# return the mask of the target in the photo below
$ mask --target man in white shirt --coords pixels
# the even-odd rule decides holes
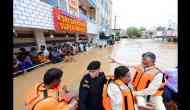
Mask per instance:
[[[138,105],[143,106],[145,107],[147,99],[146,101],[147,96],[150,96],[149,102],[152,104],[155,109],[156,110],[166,110],[164,105],[162,96],[161,94],[159,95],[155,95],[156,92],[159,91],[160,88],[163,83],[164,77],[163,73],[159,70],[159,72],[155,73],[154,77],[153,78],[145,89],[139,91],[135,91],[134,93],[137,97],[137,99]],[[144,53],[142,57],[143,57],[142,64],[144,68],[144,73],[142,74],[149,74],[147,73],[145,72],[147,71],[151,71],[151,69],[155,69],[156,68],[155,66],[155,62],[156,58],[155,54],[151,52],[146,52],[148,53]],[[143,80],[142,78],[138,80]]]
[[[43,52],[44,56],[48,56],[47,57],[49,56],[49,52],[46,48]]]
[[[154,96],[154,95],[159,88],[163,81],[163,73],[160,72],[156,74],[153,79],[149,84],[147,88],[144,89],[139,91],[135,91],[134,94],[134,95],[138,96],[135,98],[137,98],[137,102],[138,106],[145,107],[147,106],[147,96],[151,96],[150,97],[149,103],[153,104],[155,109],[156,110],[166,110],[164,104],[163,105],[163,100],[162,96]],[[150,52],[147,52],[143,54],[143,59],[142,63],[144,71],[147,71],[153,69],[151,68],[155,68],[155,63],[156,57],[154,53]],[[120,65],[125,65],[129,67],[134,67],[128,65],[122,61],[120,61],[114,58],[111,58],[113,61],[114,62]],[[132,80],[134,77],[134,72],[130,71],[132,72],[131,74]],[[133,68],[130,69],[133,70]]]
[[[133,96],[132,90],[128,85],[128,84],[130,81],[131,80],[129,70],[127,67],[123,66],[118,66],[120,67],[115,68],[114,75],[114,81],[111,81],[108,85],[108,96],[110,97],[111,101],[111,109],[114,110],[137,110],[135,106],[135,100]],[[125,96],[124,94],[125,92]]]
[[[46,49],[44,45],[41,45],[41,52],[43,52],[43,55],[48,57],[49,55],[49,50],[48,52],[47,47]]]

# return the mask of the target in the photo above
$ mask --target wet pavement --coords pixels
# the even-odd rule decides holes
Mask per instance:
[[[87,52],[78,54],[79,55],[74,56],[74,57],[76,61],[74,62],[63,62],[55,64],[49,64],[19,76],[14,79],[13,97],[14,101],[14,110],[25,110],[24,107],[24,97],[28,91],[30,91],[34,85],[36,83],[41,81],[44,73],[45,73],[47,69],[54,67],[62,69],[64,71],[63,80],[62,84],[66,85],[70,88],[69,89],[77,91],[79,86],[80,80],[82,77],[86,72],[86,68],[89,62],[93,60],[98,60],[102,62],[102,70],[107,74],[112,74],[113,70],[113,68],[117,65],[109,62],[112,61],[108,58],[111,56],[117,57],[120,60],[129,65],[137,64],[141,62],[141,54],[147,51],[151,51],[154,52],[157,56],[157,64],[161,69],[173,67],[177,66],[177,47],[176,43],[171,43],[148,39],[138,39],[134,40],[130,39],[123,39],[112,48],[113,47],[103,48],[102,49],[96,48],[92,49]]]

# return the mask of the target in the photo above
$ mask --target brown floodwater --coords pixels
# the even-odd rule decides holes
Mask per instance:
[[[113,68],[117,65],[112,63],[111,64],[110,56],[115,56],[119,57],[123,60],[129,65],[136,64],[141,62],[141,54],[147,51],[151,51],[155,53],[157,56],[157,65],[161,68],[163,69],[177,66],[177,47],[176,43],[171,43],[159,41],[148,39],[138,39],[134,40],[130,39],[124,39],[119,42],[113,47],[103,48],[102,49],[96,48],[91,49],[87,52],[81,53],[75,56],[74,55],[75,62],[63,62],[55,64],[49,64],[26,73],[15,78],[13,83],[13,96],[14,110],[25,110],[24,105],[24,97],[26,93],[30,91],[36,83],[41,81],[44,73],[50,68],[54,67],[62,69],[64,72],[62,84],[66,85],[68,86],[70,90],[78,91],[78,87],[81,79],[82,77],[86,72],[86,68],[90,61],[95,60],[99,60],[102,64],[101,69],[107,74],[112,74],[113,72]]]

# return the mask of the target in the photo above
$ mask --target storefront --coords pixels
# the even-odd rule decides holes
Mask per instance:
[[[25,0],[25,2],[23,2],[19,0],[14,0],[13,7],[13,25],[15,29],[15,33],[17,34],[17,37],[14,37],[14,44],[15,48],[28,47],[34,46],[40,49],[40,46],[43,45],[47,46],[54,42],[60,43],[69,41],[70,42],[75,42],[73,41],[80,42],[88,42],[97,39],[98,35],[96,20],[95,16],[96,10],[95,8],[96,2],[93,0],[89,1],[91,2],[93,1],[93,6],[91,3],[87,3],[84,1],[82,2],[78,0],[37,0],[33,1],[29,0]],[[82,19],[84,18],[80,16],[79,9],[79,5],[83,7],[88,7],[86,10],[88,15],[87,19]],[[91,7],[94,7],[94,12],[90,12],[92,11]]]

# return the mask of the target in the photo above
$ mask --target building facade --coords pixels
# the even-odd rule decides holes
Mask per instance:
[[[97,0],[97,5],[98,3],[97,8],[97,15],[96,13],[97,18],[98,32],[101,33],[99,32],[103,32],[106,34],[104,35],[109,35],[111,34],[112,20],[112,0]]]
[[[89,41],[97,38],[100,32],[109,32],[109,28],[111,28],[111,0],[13,0],[13,25],[17,36],[14,38],[14,42],[15,52],[18,48],[23,47],[27,48],[28,47],[35,46],[39,49],[41,45],[49,46],[53,43],[62,43],[68,41],[75,41],[79,42],[84,41]],[[103,4],[99,3],[102,2]]]

